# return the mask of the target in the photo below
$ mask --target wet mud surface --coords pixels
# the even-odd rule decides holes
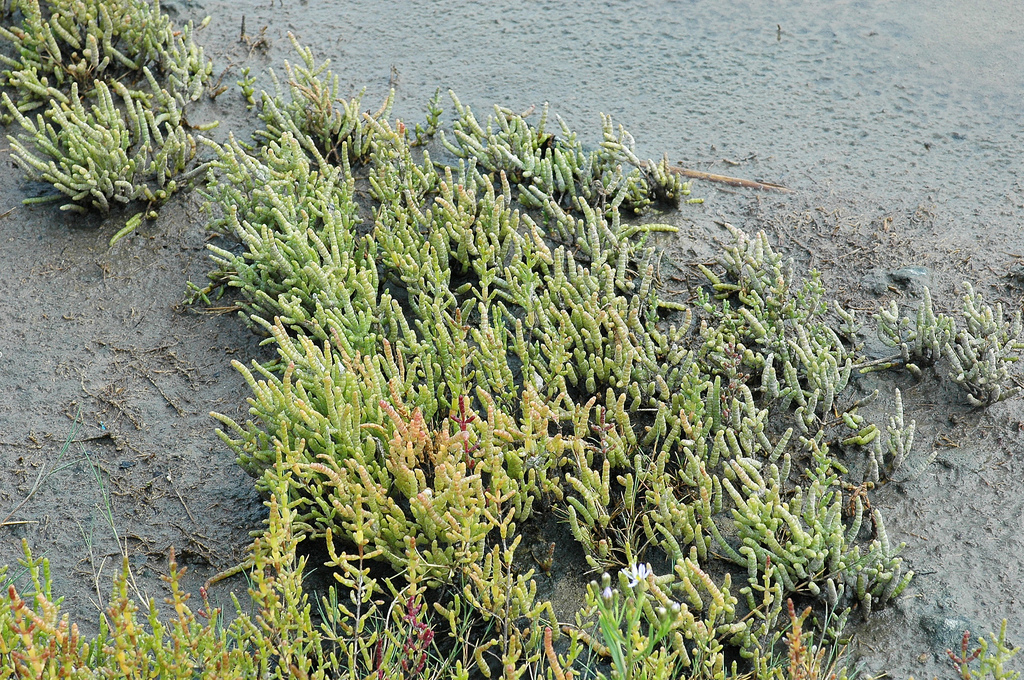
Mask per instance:
[[[449,3],[443,13],[427,3],[205,2],[172,0],[163,4],[177,21],[214,16],[199,38],[228,86],[247,65],[268,88],[267,68],[295,58],[286,34],[292,32],[342,75],[342,97],[366,88],[363,107],[376,109],[391,85],[396,85],[395,116],[416,122],[433,90],[452,88],[483,117],[494,102],[522,110],[545,102],[592,143],[599,141],[599,112],[609,113],[635,135],[639,153],[700,170],[785,184],[796,194],[760,193],[696,181],[692,192],[706,201],[656,218],[679,225],[679,234],[661,242],[665,280],[684,289],[696,263],[715,257],[726,221],[751,232],[763,228],[802,271],[817,268],[833,298],[865,315],[891,298],[912,309],[927,284],[939,310],[956,313],[964,280],[1011,311],[1024,301],[1024,135],[1020,128],[1019,97],[1024,88],[1024,42],[1010,2],[964,14],[952,3],[898,7],[868,2],[764,8],[756,3],[608,2],[577,7],[550,3]],[[264,514],[261,500],[216,435],[208,411],[244,415],[248,389],[228,362],[262,357],[258,338],[245,329],[225,299],[220,310],[182,306],[187,279],[203,285],[207,267],[200,195],[184,193],[162,209],[160,218],[109,249],[106,243],[127,215],[82,219],[48,207],[21,207],[20,200],[43,190],[20,180],[5,139],[0,148],[0,212],[14,210],[0,219],[0,519],[0,559],[16,577],[22,539],[53,565],[54,592],[65,596],[65,609],[87,630],[124,552],[130,559],[138,592],[161,601],[169,545],[190,568],[189,587],[238,562]],[[856,655],[870,675],[955,677],[943,649],[956,646],[963,631],[993,631],[1005,617],[1011,642],[1024,641],[1024,407],[1020,398],[982,410],[972,409],[940,369],[918,381],[905,374],[871,374],[854,389],[882,391],[873,415],[882,419],[898,386],[918,430],[907,478],[876,489],[871,497],[917,578],[896,603],[857,625]],[[194,114],[197,120],[222,120],[214,136],[247,135],[254,122],[234,87]],[[579,557],[559,547],[540,595],[573,600],[588,575],[574,571]],[[214,588],[214,601],[246,587],[237,578]],[[935,450],[935,463],[915,470]]]
[[[108,249],[108,226],[48,209],[17,208],[0,223],[4,252],[0,272],[6,291],[0,306],[0,383],[0,507],[6,519],[0,546],[0,563],[15,565],[21,553],[21,538],[26,539],[34,554],[51,560],[55,592],[66,595],[69,612],[78,619],[96,620],[93,602],[108,598],[111,577],[121,566],[121,554],[128,554],[139,591],[162,601],[160,574],[166,572],[168,548],[174,545],[181,562],[192,569],[191,581],[196,584],[243,558],[249,531],[258,525],[263,507],[250,482],[215,435],[207,412],[214,409],[237,413],[244,404],[247,388],[227,363],[233,356],[255,352],[255,341],[231,315],[188,310],[181,305],[186,277],[202,280],[205,265],[203,227],[188,200],[167,206],[154,233],[135,237],[127,247]],[[4,199],[14,206],[24,189],[9,171],[0,182]]]

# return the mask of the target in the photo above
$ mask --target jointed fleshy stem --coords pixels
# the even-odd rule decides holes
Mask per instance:
[[[23,30],[3,30],[0,36],[16,44],[19,59],[7,59],[6,83],[12,87],[10,98],[5,92],[4,107],[25,131],[22,140],[11,138],[14,159],[29,177],[50,183],[69,200],[62,209],[82,212],[91,208],[106,212],[113,204],[144,200],[152,205],[164,201],[188,180],[180,175],[196,153],[196,142],[186,130],[185,107],[199,98],[213,68],[193,41],[191,24],[176,32],[157,3],[51,0],[46,3],[49,19],[43,22],[38,0],[28,0],[23,6]],[[23,113],[47,105],[46,120],[37,115],[35,124]],[[143,83],[138,89],[129,89],[122,81]],[[126,79],[127,71],[136,73],[134,79]],[[122,100],[116,106],[111,91]]]
[[[973,675],[969,668],[970,663],[978,658],[982,651],[981,646],[970,652],[968,650],[971,636],[969,630],[965,630],[962,636],[960,654],[958,655],[950,649],[944,650],[960,674],[963,680],[971,680]]]

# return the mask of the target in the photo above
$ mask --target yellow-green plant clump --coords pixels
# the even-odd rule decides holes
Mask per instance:
[[[28,200],[32,202],[67,199],[63,209],[82,210],[93,208],[106,212],[114,204],[143,200],[153,204],[161,203],[189,178],[184,173],[197,152],[186,116],[187,108],[200,97],[213,67],[193,40],[193,25],[175,28],[156,2],[131,0],[16,0],[10,9],[18,24],[0,27],[0,36],[14,46],[14,56],[0,55],[5,68],[0,74],[5,112],[25,131],[21,137],[10,136],[14,160],[31,179],[52,184],[61,195]]]
[[[181,581],[186,569],[178,567],[171,552],[168,582],[170,615],[161,615],[156,601],[136,602],[129,594],[129,570],[127,556],[100,619],[99,635],[85,640],[51,592],[48,560],[35,558],[25,543],[22,565],[32,582],[24,588],[9,585],[0,597],[0,680],[14,678],[125,679],[207,678],[218,680],[262,678],[362,678],[355,639],[380,655],[378,665],[389,669],[388,677],[413,677],[399,674],[410,631],[422,631],[422,618],[408,612],[422,610],[422,592],[412,588],[407,594],[408,610],[389,612],[369,609],[342,623],[358,624],[358,630],[343,631],[315,623],[316,614],[301,586],[305,559],[295,555],[299,539],[291,530],[295,518],[278,492],[268,502],[270,513],[265,534],[252,545],[256,561],[250,577],[251,611],[245,611],[233,597],[234,616],[227,616],[211,603],[204,588],[199,609],[189,607],[190,595],[182,590]]]
[[[844,395],[856,360],[835,330],[816,274],[801,279],[760,233],[752,238],[734,229],[717,266],[703,267],[696,303],[669,299],[660,283],[659,256],[647,239],[673,227],[636,218],[659,202],[673,205],[688,189],[665,165],[639,161],[630,135],[605,119],[601,147],[587,151],[561,120],[551,132],[546,108],[535,122],[498,106],[483,124],[452,94],[455,116],[451,133],[433,142],[388,117],[387,103],[376,115],[359,115],[354,103],[334,106],[331,73],[302,50],[304,67],[290,71],[290,91],[264,96],[262,145],[255,151],[233,141],[223,146],[207,191],[217,215],[210,227],[239,239],[241,251],[214,247],[214,283],[238,288],[248,322],[264,330],[280,357],[269,364],[236,365],[253,388],[251,420],[240,424],[222,415],[224,437],[266,491],[286,478],[301,534],[325,538],[343,583],[359,593],[352,566],[373,557],[401,572],[414,564],[434,591],[434,608],[458,638],[467,615],[492,632],[474,665],[479,673],[518,672],[545,657],[543,630],[570,635],[570,667],[584,638],[614,659],[609,630],[592,639],[588,620],[622,598],[647,597],[642,617],[659,654],[641,655],[617,671],[716,677],[740,670],[725,664],[727,648],[740,652],[746,667],[764,676],[786,620],[783,604],[792,593],[809,593],[833,614],[829,635],[837,635],[852,605],[868,612],[898,596],[910,580],[877,510],[865,517],[865,476],[891,473],[897,453],[912,446],[913,424],[893,421],[889,448],[865,456],[857,478],[831,452],[836,446],[858,450],[871,442],[838,436],[846,426],[861,430],[860,401]],[[537,601],[532,569],[524,568],[520,530],[542,503],[567,521],[593,572],[619,573],[614,583],[594,584],[575,621],[558,622],[550,605]],[[360,192],[372,199],[373,224],[360,219]],[[428,129],[436,127],[439,114],[435,100]]]

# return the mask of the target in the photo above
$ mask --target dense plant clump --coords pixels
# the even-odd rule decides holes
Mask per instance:
[[[933,311],[930,293],[926,287],[923,292],[923,300],[914,318],[900,317],[897,304],[892,300],[888,309],[881,309],[877,315],[879,339],[888,346],[899,348],[900,354],[876,364],[885,368],[901,365],[918,377],[921,372],[917,364],[934,365],[940,357],[947,358],[951,380],[965,390],[968,401],[975,406],[987,406],[1017,395],[1021,388],[1012,380],[1009,369],[1024,347],[1024,329],[1020,309],[1007,319],[999,302],[994,308],[986,304],[983,298],[969,283],[964,283],[966,292],[963,298],[964,327],[960,327],[954,318]]]
[[[106,212],[113,204],[144,200],[152,204],[161,203],[189,178],[182,174],[196,154],[196,144],[186,118],[186,109],[202,95],[213,66],[193,40],[193,26],[175,28],[156,2],[83,0],[16,0],[11,8],[21,15],[21,24],[0,28],[0,36],[14,46],[15,56],[0,55],[4,68],[0,74],[5,112],[25,131],[21,138],[10,136],[14,161],[34,180],[51,183],[62,195],[30,201],[70,199],[62,208],[81,211],[91,207]]]
[[[266,533],[252,545],[260,560],[251,575],[251,612],[244,611],[235,598],[236,617],[227,617],[209,602],[205,588],[201,590],[202,603],[198,609],[189,608],[190,595],[182,591],[181,580],[187,568],[178,568],[172,550],[168,576],[170,616],[164,619],[153,599],[141,605],[129,595],[130,574],[127,555],[102,616],[99,635],[87,642],[61,610],[61,601],[52,597],[48,560],[33,557],[26,542],[22,564],[32,583],[20,592],[11,584],[0,597],[0,680],[11,678],[139,679],[156,678],[208,678],[217,680],[263,678],[324,678],[329,668],[335,678],[340,670],[359,667],[349,633],[314,623],[316,616],[302,586],[305,559],[295,555],[299,538],[293,532],[294,516],[283,499],[287,489],[281,488],[272,496]],[[410,634],[424,640],[422,593],[414,588],[406,594],[407,609],[365,612],[361,620],[374,626],[372,642],[381,668],[400,669],[410,653],[417,664],[422,661],[418,641],[409,646]]]
[[[452,128],[442,131],[440,97],[431,102],[425,127],[391,118],[391,96],[373,115],[338,97],[338,79],[296,42],[300,59],[260,102],[258,144],[206,142],[217,156],[207,170],[210,227],[238,245],[210,247],[215,268],[201,298],[220,286],[238,294],[244,318],[278,350],[274,362],[235,365],[252,388],[250,419],[241,423],[219,414],[223,438],[269,499],[270,516],[247,564],[257,616],[242,613],[228,625],[207,601],[193,613],[172,558],[169,624],[150,602],[147,630],[127,592],[127,567],[116,584],[98,639],[84,642],[50,595],[46,563],[25,554],[33,585],[21,594],[11,585],[0,606],[0,675],[95,677],[369,677],[720,678],[745,674],[764,679],[840,677],[841,633],[853,609],[865,615],[897,598],[912,580],[867,493],[893,476],[912,450],[915,424],[905,421],[900,393],[886,425],[871,424],[857,411],[878,395],[855,395],[850,381],[860,372],[901,366],[916,374],[943,358],[973,404],[992,404],[1015,392],[1007,367],[1023,349],[1020,315],[1008,320],[968,289],[963,326],[933,311],[927,293],[914,321],[892,307],[877,314],[879,338],[900,354],[869,362],[856,356],[857,318],[828,301],[817,272],[802,277],[765,237],[731,228],[716,262],[695,266],[692,299],[678,298],[663,286],[652,235],[676,229],[651,220],[654,206],[674,207],[690,190],[666,164],[638,159],[631,135],[604,118],[600,146],[588,150],[563,121],[496,108],[483,122],[452,93]],[[169,193],[186,160],[168,140],[185,128],[179,111],[200,92],[209,69],[185,32],[174,36],[156,5],[129,5],[115,18],[109,2],[52,4],[45,22],[36,3],[21,5],[27,28],[3,29],[23,55],[2,76],[23,95],[3,100],[49,163],[16,146],[16,157],[78,202],[106,210],[109,199],[164,198],[75,157],[61,139],[123,144],[124,168],[146,173]],[[524,545],[524,526],[545,530],[540,509],[565,523],[594,576],[577,611],[561,621],[552,604],[539,598],[532,562],[558,569]],[[324,541],[336,583],[314,608],[302,588],[301,540]],[[953,659],[966,678],[975,659],[996,678],[1012,653],[1002,634]],[[98,77],[117,65],[145,75],[146,93]],[[85,191],[57,172],[103,180]],[[818,608],[817,624],[796,609],[795,597]],[[34,124],[21,112],[39,105],[51,112]],[[167,77],[172,89],[160,87],[150,65]],[[80,96],[96,96],[99,103],[87,110]]]
[[[623,219],[622,210],[641,215],[656,201],[673,203],[688,190],[665,166],[637,159],[629,134],[605,119],[600,149],[587,151],[563,122],[551,133],[546,109],[537,122],[498,106],[484,124],[454,96],[453,141],[441,131],[438,144],[387,118],[389,103],[374,115],[358,115],[356,102],[333,106],[333,76],[301,49],[305,67],[289,71],[290,92],[265,97],[263,145],[254,152],[233,140],[222,148],[207,194],[220,211],[210,227],[239,239],[241,252],[214,247],[214,282],[239,289],[247,321],[263,329],[280,354],[272,364],[236,365],[253,388],[252,419],[242,425],[222,415],[224,437],[264,490],[276,487],[285,473],[302,533],[326,538],[342,583],[360,594],[381,586],[353,581],[354,565],[372,557],[402,571],[414,560],[435,595],[434,610],[457,632],[468,611],[499,633],[474,664],[480,673],[541,663],[544,629],[569,635],[571,667],[583,638],[614,657],[611,628],[591,639],[588,618],[617,598],[650,593],[642,618],[659,653],[626,665],[712,677],[739,670],[725,667],[726,649],[736,649],[757,674],[765,674],[784,626],[786,597],[807,591],[832,613],[828,635],[838,635],[853,604],[866,614],[899,594],[911,580],[876,508],[866,517],[865,491],[900,466],[912,446],[914,423],[904,424],[901,405],[884,438],[856,412],[866,401],[843,396],[856,365],[851,350],[832,328],[818,275],[803,279],[760,233],[752,238],[734,228],[717,266],[702,266],[696,305],[665,298],[649,234],[672,226]],[[537,504],[558,509],[595,572],[618,573],[617,589],[595,585],[574,624],[560,625],[548,603],[536,601],[532,570],[523,568],[518,529],[535,518]],[[861,478],[852,477],[829,448],[865,449]],[[360,220],[359,191],[372,199],[373,225]]]

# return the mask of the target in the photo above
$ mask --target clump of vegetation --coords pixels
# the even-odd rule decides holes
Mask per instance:
[[[141,605],[129,596],[130,575],[127,557],[116,579],[96,637],[86,641],[52,594],[48,560],[35,558],[25,543],[22,565],[31,583],[20,589],[11,584],[0,596],[0,679],[15,678],[236,678],[397,678],[469,678],[467,661],[484,656],[486,645],[469,649],[439,644],[434,631],[438,618],[427,609],[416,560],[404,577],[401,591],[389,580],[393,602],[386,611],[373,599],[381,584],[359,568],[347,574],[362,595],[345,604],[333,592],[318,604],[319,618],[301,585],[305,560],[295,553],[301,538],[294,534],[295,518],[283,496],[288,489],[283,485],[271,494],[266,532],[254,544],[250,586],[251,610],[246,612],[234,598],[235,616],[232,620],[211,603],[205,588],[201,589],[202,605],[194,610],[180,584],[187,568],[179,568],[171,552],[168,577],[170,618],[162,617],[154,600]],[[646,627],[643,613],[651,586],[641,578],[631,583],[622,578],[625,596],[607,586],[598,596],[595,583],[588,592],[588,601],[597,602],[601,634],[607,645],[590,640],[600,652],[613,658],[612,678],[678,677],[678,650],[659,645],[668,630],[664,623]],[[790,602],[790,627],[787,634],[788,664],[781,660],[764,676],[800,680],[833,677],[837,657],[818,645],[801,628],[810,610],[797,617]],[[561,655],[556,652],[550,626],[543,629],[543,655],[531,657],[531,667],[539,676],[553,679],[575,677],[574,671],[564,669],[581,649]],[[996,654],[973,656],[1002,663],[1009,656],[1000,636]],[[994,677],[1015,680],[1011,674]]]
[[[21,16],[20,24],[0,28],[0,36],[14,45],[15,57],[0,56],[5,68],[0,74],[5,112],[25,130],[21,138],[10,136],[14,160],[33,180],[51,183],[61,194],[26,201],[30,202],[69,199],[61,208],[80,211],[92,208],[107,212],[113,204],[144,200],[152,205],[162,202],[190,178],[185,171],[197,152],[186,115],[189,105],[201,96],[213,66],[193,40],[193,25],[175,29],[157,2],[90,0],[16,0],[11,8]],[[132,218],[137,225],[143,213]]]
[[[898,348],[901,354],[866,364],[864,370],[875,370],[902,366],[916,376],[922,375],[919,365],[932,366],[941,358],[948,360],[950,378],[965,390],[968,401],[975,406],[987,406],[1012,397],[1019,393],[1020,388],[1012,379],[1010,369],[1024,347],[1024,327],[1019,309],[1007,320],[1000,303],[993,307],[986,303],[980,293],[976,293],[969,282],[962,284],[966,292],[963,298],[963,327],[951,316],[934,313],[930,293],[926,287],[914,319],[900,315],[895,301],[876,315],[879,339],[888,346]]]
[[[100,621],[100,632],[94,639],[85,641],[51,592],[48,560],[33,557],[26,542],[22,564],[32,583],[20,590],[11,584],[0,597],[0,678],[217,678],[344,678],[360,680],[379,670],[378,677],[429,677],[444,661],[438,659],[422,604],[422,591],[415,588],[416,574],[408,574],[413,586],[404,593],[405,609],[385,611],[372,607],[350,614],[336,602],[324,602],[332,616],[317,624],[313,606],[301,587],[305,559],[295,555],[300,538],[291,530],[295,519],[281,488],[271,496],[266,531],[252,546],[255,562],[249,589],[252,611],[245,611],[234,598],[235,617],[227,617],[211,603],[204,588],[200,608],[193,610],[180,582],[187,569],[177,567],[172,550],[168,577],[170,617],[161,618],[156,602],[138,603],[129,596],[129,569],[127,556]]]
[[[866,489],[829,450],[855,361],[833,329],[817,274],[802,280],[761,234],[751,238],[734,229],[717,266],[704,268],[696,305],[665,297],[649,235],[672,226],[624,219],[621,210],[641,215],[659,201],[673,205],[688,189],[666,166],[636,158],[629,134],[604,120],[602,147],[588,151],[562,122],[550,133],[546,109],[536,122],[499,106],[484,124],[452,94],[454,143],[444,135],[433,145],[387,117],[388,103],[374,116],[332,103],[334,77],[301,49],[305,67],[291,72],[289,92],[265,95],[263,144],[255,151],[233,141],[223,146],[206,194],[218,209],[210,227],[240,240],[242,252],[213,247],[214,283],[238,289],[247,321],[265,332],[280,358],[266,365],[235,363],[253,389],[251,420],[241,424],[221,415],[225,439],[265,491],[278,487],[284,469],[302,535],[327,539],[334,565],[346,574],[371,556],[400,571],[417,563],[453,636],[469,613],[492,637],[459,638],[487,649],[474,659],[477,672],[535,667],[544,653],[544,631],[570,636],[569,668],[599,603],[583,606],[574,625],[558,622],[550,605],[536,600],[531,569],[522,568],[520,531],[539,504],[558,508],[596,573],[638,574],[642,565],[654,599],[641,616],[676,671],[709,678],[725,672],[726,649],[738,651],[760,674],[784,632],[784,602],[794,592],[809,592],[834,613],[828,635],[837,637],[853,604],[867,613],[898,595],[910,581],[877,509],[870,513],[871,537],[863,538]],[[361,223],[359,190],[372,198],[373,225]],[[893,442],[912,444],[912,429],[894,421]]]

